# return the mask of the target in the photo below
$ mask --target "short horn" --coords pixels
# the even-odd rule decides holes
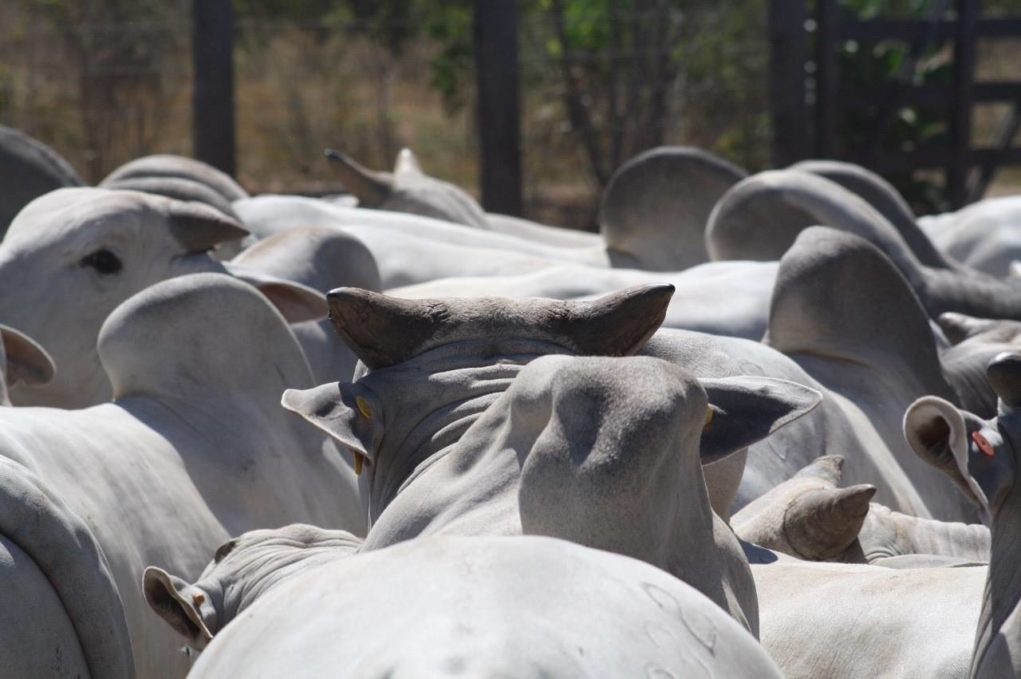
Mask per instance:
[[[328,293],[329,314],[333,325],[341,338],[362,362],[371,369],[383,368],[405,361],[430,337],[441,327],[445,306],[435,301],[428,303],[397,298],[357,288],[339,288]]]
[[[411,149],[407,148],[403,148],[399,153],[395,162],[394,175],[405,174],[424,174],[419,161],[417,157]]]
[[[368,170],[345,154],[328,148],[324,154],[331,162],[332,167],[345,188],[358,198],[360,205],[371,208],[380,206],[389,196],[393,189],[392,178],[385,174]]]
[[[670,284],[658,284],[630,288],[604,296],[587,304],[581,303],[574,309],[570,319],[572,340],[579,354],[617,356],[631,355],[637,352],[662,324],[675,288]]]
[[[819,489],[807,492],[795,499],[785,512],[783,526],[786,539],[795,553],[805,559],[816,560],[834,559],[846,551],[858,536],[869,509],[869,503],[877,488],[867,483],[842,489]]]

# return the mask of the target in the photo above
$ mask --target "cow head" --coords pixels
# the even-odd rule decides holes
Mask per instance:
[[[195,584],[190,584],[158,567],[147,567],[143,577],[143,589],[146,600],[152,609],[185,639],[188,646],[201,651],[220,630],[268,590],[291,574],[321,564],[335,561],[356,551],[361,543],[360,539],[345,531],[327,530],[304,524],[292,524],[278,529],[250,531],[221,545]]]
[[[661,324],[674,287],[663,285],[628,289],[593,301],[482,298],[476,299],[407,300],[347,287],[329,293],[330,315],[337,332],[367,368],[354,383],[332,383],[309,390],[284,392],[283,404],[338,440],[355,455],[356,471],[369,468],[362,480],[363,497],[374,480],[377,464],[397,448],[440,447],[456,442],[465,429],[505,390],[522,366],[542,354],[624,356],[637,352]],[[411,471],[389,469],[387,475],[391,482]]]
[[[47,347],[61,369],[53,381],[43,386],[19,384],[10,394],[15,404],[83,407],[109,399],[110,387],[96,355],[96,336],[103,321],[114,308],[130,296],[159,281],[189,273],[225,270],[209,253],[217,244],[243,236],[245,232],[239,224],[208,206],[130,191],[111,191],[93,188],[72,188],[52,192],[33,201],[16,217],[0,247],[0,318],[27,333]],[[283,309],[294,310],[293,295],[310,297],[309,304],[321,309],[321,296],[307,289],[275,280],[257,281],[269,298],[284,296]],[[315,314],[303,314],[297,317],[303,319]]]
[[[909,407],[904,420],[905,437],[918,455],[950,476],[966,495],[987,512],[993,521],[1014,492],[1018,456],[1021,451],[1021,355],[1004,353],[994,358],[987,366],[987,379],[998,397],[999,415],[987,421],[967,411],[962,411],[943,399],[930,396],[919,399]]]
[[[344,154],[333,150],[327,150],[325,154],[345,188],[358,198],[359,205],[363,207],[415,214],[484,229],[490,229],[483,210],[471,196],[455,185],[430,177],[423,172],[417,159],[410,149],[404,149],[398,154],[393,174],[368,170]]]

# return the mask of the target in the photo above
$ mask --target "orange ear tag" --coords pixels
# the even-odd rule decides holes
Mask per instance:
[[[990,458],[994,457],[995,451],[993,447],[989,442],[979,431],[972,432],[972,439],[979,449],[982,454]]]

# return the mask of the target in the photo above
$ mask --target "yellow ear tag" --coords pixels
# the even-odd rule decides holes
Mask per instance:
[[[371,407],[367,401],[361,396],[357,396],[355,400],[358,409],[362,416],[368,419],[372,419],[373,415],[373,411]]]
[[[708,407],[704,424],[703,431],[705,431],[709,429],[713,421],[715,415],[715,411],[712,407]]]
[[[201,606],[205,601],[205,595],[201,593],[195,593],[192,598],[193,604],[196,606]]]

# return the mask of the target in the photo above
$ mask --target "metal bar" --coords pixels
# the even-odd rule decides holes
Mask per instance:
[[[980,11],[980,0],[956,0],[957,28],[954,43],[953,107],[950,123],[950,134],[951,154],[946,170],[946,182],[951,204],[955,207],[962,207],[968,200],[968,181],[970,170],[968,159],[971,137],[972,113],[972,86],[975,68],[977,19]]]
[[[834,156],[836,131],[838,60],[837,48],[838,10],[835,0],[817,0],[816,61],[817,72],[816,89],[816,134],[815,153],[818,158],[829,158]]]
[[[476,0],[474,11],[474,46],[476,63],[477,109],[480,144],[480,181],[483,206],[488,210],[505,214],[522,215],[522,178],[518,48],[518,10],[516,0]]]
[[[192,7],[193,26],[192,45],[194,67],[193,110],[193,141],[195,157],[231,175],[235,174],[236,140],[234,99],[233,48],[233,9],[231,0],[193,0]]]
[[[805,88],[805,64],[808,53],[807,37],[805,29],[806,9],[804,0],[770,0],[768,10],[768,25],[770,46],[769,85],[772,128],[772,165],[781,168],[805,158],[810,154],[810,136],[805,121],[809,119]]]

